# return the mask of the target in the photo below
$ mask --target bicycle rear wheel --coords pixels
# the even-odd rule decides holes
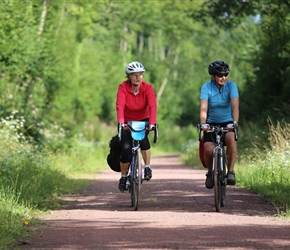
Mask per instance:
[[[221,203],[222,191],[222,187],[220,179],[220,164],[218,151],[216,150],[213,157],[214,171],[214,189],[215,207],[217,212],[220,212]]]

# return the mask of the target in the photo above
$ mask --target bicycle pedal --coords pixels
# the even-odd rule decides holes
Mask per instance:
[[[127,178],[126,186],[126,190],[129,190],[130,184],[130,182]]]

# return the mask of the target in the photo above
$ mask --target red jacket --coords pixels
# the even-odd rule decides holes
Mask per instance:
[[[123,123],[129,121],[139,121],[144,119],[149,118],[149,125],[154,125],[156,122],[156,115],[157,109],[156,98],[155,93],[153,87],[148,83],[142,80],[138,94],[134,95],[131,85],[128,81],[124,81],[124,82],[120,84],[118,89],[116,101],[117,118],[119,123]]]

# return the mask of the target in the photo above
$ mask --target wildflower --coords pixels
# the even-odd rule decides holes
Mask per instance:
[[[24,225],[28,225],[29,223],[30,222],[26,221],[25,220]]]

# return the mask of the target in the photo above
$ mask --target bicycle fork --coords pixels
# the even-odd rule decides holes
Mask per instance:
[[[130,165],[130,170],[129,175],[128,177],[130,178],[127,178],[126,188],[130,191],[130,185],[132,184],[135,177],[135,153],[136,147],[133,147],[132,150],[132,157]]]
[[[131,165],[130,169],[131,168],[130,172],[129,177],[127,180],[127,184],[126,185],[128,189],[133,182],[135,177],[136,167],[137,167],[135,163],[136,155],[136,151],[138,155],[139,152],[138,151],[139,146],[138,145],[134,145],[136,146],[132,147],[132,154]],[[135,180],[137,185],[139,185],[138,181],[136,180]]]

